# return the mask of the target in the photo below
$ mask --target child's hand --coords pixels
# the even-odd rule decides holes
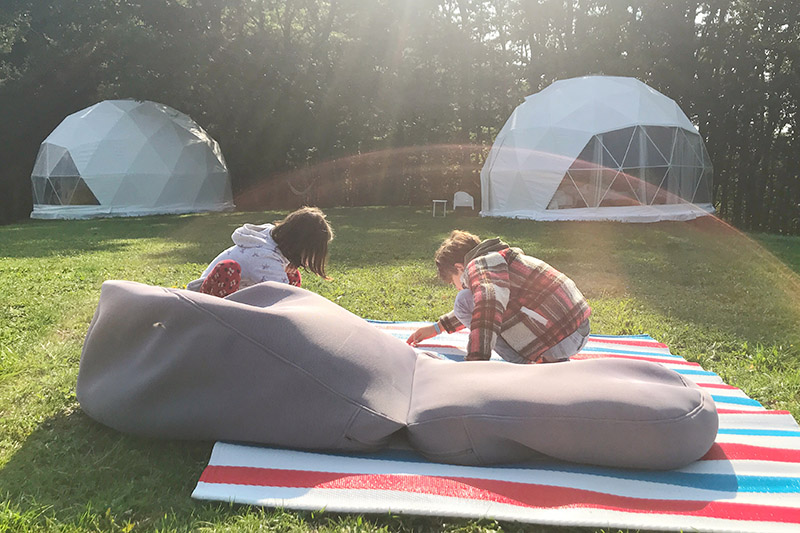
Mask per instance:
[[[407,340],[407,344],[414,346],[418,345],[422,341],[433,337],[437,335],[437,333],[433,325],[422,327],[415,331]]]
[[[301,275],[298,268],[290,264],[285,267],[285,271],[290,285],[301,287]]]

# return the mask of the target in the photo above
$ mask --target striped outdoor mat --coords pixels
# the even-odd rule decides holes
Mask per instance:
[[[662,472],[603,468],[547,460],[500,467],[467,467],[432,463],[408,450],[393,450],[367,455],[307,453],[283,449],[216,443],[209,462],[191,497],[301,510],[321,510],[359,513],[384,512],[505,520],[544,524],[685,531],[756,532],[800,532],[800,428],[787,411],[768,411],[737,388],[725,384],[719,376],[670,352],[667,346],[646,335],[626,336],[592,336],[583,351],[574,358],[620,357],[660,362],[711,391],[720,414],[720,429],[714,446],[702,460],[679,470]],[[468,334],[461,332],[428,340],[421,348],[435,351],[455,360],[462,358]],[[404,340],[422,323],[374,322],[379,327]]]

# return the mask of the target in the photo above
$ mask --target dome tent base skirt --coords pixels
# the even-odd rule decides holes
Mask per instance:
[[[480,211],[480,216],[485,217],[498,217],[522,219],[541,221],[611,221],[635,223],[647,223],[663,221],[688,221],[704,216],[712,215],[715,211],[711,204],[688,204],[680,204],[649,206],[636,206],[542,210],[538,211],[530,210],[503,211],[495,210]]]
[[[35,205],[30,215],[31,219],[45,219],[49,220],[58,219],[68,220],[75,219],[86,219],[108,217],[133,217],[157,215],[168,215],[207,212],[232,211],[236,208],[232,202],[219,204],[187,207],[186,205],[175,206],[139,207],[122,206],[118,207],[102,206],[61,206]]]

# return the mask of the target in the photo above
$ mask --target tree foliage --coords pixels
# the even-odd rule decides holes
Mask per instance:
[[[132,98],[159,101],[189,114],[220,142],[232,174],[237,203],[244,207],[288,207],[308,201],[321,205],[420,204],[462,188],[479,196],[479,167],[499,128],[522,98],[559,79],[590,74],[634,76],[676,100],[698,127],[706,142],[715,167],[714,199],[721,214],[744,229],[800,233],[800,180],[798,176],[798,101],[800,89],[800,6],[789,0],[371,0],[51,0],[47,2],[5,0],[0,10],[0,205],[0,223],[27,217],[31,209],[30,174],[39,144],[66,115],[108,98]]]

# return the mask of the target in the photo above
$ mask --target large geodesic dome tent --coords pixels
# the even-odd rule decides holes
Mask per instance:
[[[66,117],[41,144],[32,174],[34,204],[31,218],[89,218],[99,216],[130,216],[227,210],[234,207],[228,171],[218,143],[188,116],[168,106],[148,101],[124,100],[106,100]]]
[[[556,82],[540,92],[527,97],[514,111],[499,133],[481,171],[482,215],[543,220],[614,220],[632,222],[646,222],[662,220],[689,220],[712,212],[712,165],[700,134],[675,102],[632,77],[585,76]]]

